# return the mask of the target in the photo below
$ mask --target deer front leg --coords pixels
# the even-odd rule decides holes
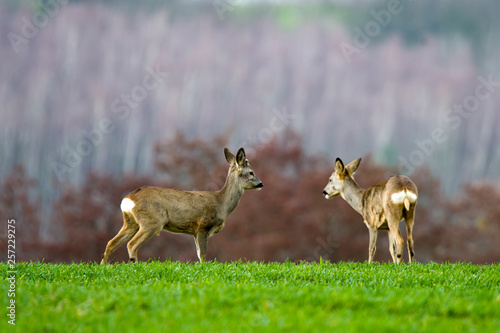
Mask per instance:
[[[369,240],[370,238],[369,245],[369,257],[368,262],[371,263],[373,262],[374,257],[376,250],[377,233],[377,229],[373,228],[374,227],[369,227]]]
[[[195,236],[194,235],[197,252],[197,254],[200,261],[201,264],[205,261],[207,248],[208,234],[204,232],[198,232]]]
[[[409,263],[413,263],[414,251],[414,244],[412,234],[413,227],[415,214],[415,210],[413,208],[413,211],[409,212],[405,218],[405,222],[407,231],[408,254],[409,258]]]

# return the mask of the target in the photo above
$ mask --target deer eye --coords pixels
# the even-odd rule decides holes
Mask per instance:
[[[255,176],[254,172],[252,172],[248,173],[252,176]]]

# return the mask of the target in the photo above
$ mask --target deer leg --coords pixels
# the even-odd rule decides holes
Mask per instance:
[[[395,259],[393,255],[393,261],[396,263],[400,263],[402,260],[402,255],[403,251],[404,241],[401,234],[399,230],[399,222],[396,218],[392,218],[388,223],[391,243],[392,249],[394,251],[395,257]]]
[[[393,262],[396,262],[395,248],[394,244],[394,240],[391,235],[391,231],[389,229],[388,233],[389,245],[389,249]]]
[[[371,263],[373,262],[374,257],[376,250],[377,233],[377,229],[369,227],[369,251],[369,257],[368,262]]]
[[[138,249],[148,240],[156,233],[161,231],[161,227],[160,229],[152,227],[148,228],[145,228],[141,226],[139,230],[127,245],[130,261],[131,262],[135,262],[138,260],[137,255]]]
[[[201,264],[205,261],[207,248],[208,236],[206,233],[199,232],[194,236],[198,257],[200,261]]]
[[[109,258],[114,251],[121,246],[130,240],[136,234],[139,229],[139,227],[132,216],[124,213],[124,224],[116,236],[107,243],[106,249],[102,257],[101,264],[105,264],[108,262]]]
[[[415,211],[414,209],[407,213],[407,214],[405,218],[405,221],[407,233],[407,242],[409,259],[409,263],[413,263],[414,251],[414,244],[413,240],[412,233],[414,222],[415,215]]]

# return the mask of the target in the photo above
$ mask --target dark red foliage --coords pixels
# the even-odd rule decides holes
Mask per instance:
[[[302,139],[294,132],[287,132],[282,136],[256,149],[250,161],[256,173],[265,185],[262,191],[247,191],[236,209],[229,217],[223,230],[209,239],[208,258],[220,261],[242,260],[275,261],[295,260],[317,261],[321,258],[332,261],[366,261],[368,254],[368,232],[360,216],[341,198],[324,199],[322,191],[333,168],[333,160],[324,157],[308,155],[303,149]],[[221,149],[229,143],[228,137],[221,136],[211,141],[191,140],[179,134],[172,140],[156,145],[156,165],[162,180],[130,175],[116,177],[92,173],[81,188],[65,188],[58,201],[52,204],[52,241],[43,240],[39,232],[41,201],[36,192],[37,184],[19,167],[1,183],[0,204],[2,222],[14,217],[18,223],[17,240],[20,250],[18,260],[43,259],[47,261],[99,261],[107,242],[121,229],[122,219],[119,207],[122,197],[139,186],[153,185],[185,189],[214,190],[223,186],[228,167]],[[416,261],[468,261],[476,263],[491,263],[500,261],[500,205],[500,193],[490,184],[469,184],[458,199],[450,200],[441,194],[439,181],[426,169],[418,169],[411,177],[420,189],[414,233]],[[193,236],[163,233],[158,237],[154,237],[139,250],[140,259],[197,261]],[[370,157],[365,156],[355,177],[363,188],[385,180],[388,169],[375,164]],[[375,260],[390,261],[386,232],[380,232]],[[128,257],[125,245],[112,256],[112,261],[126,261]],[[6,230],[2,230],[1,246],[6,247]],[[234,151],[239,149],[228,145]],[[401,227],[404,238],[406,232]]]
[[[7,259],[7,249],[8,221],[13,219],[16,222],[12,224],[14,227],[14,240],[16,260],[21,260],[36,254],[39,244],[40,222],[39,217],[39,213],[41,205],[40,198],[35,195],[36,181],[27,177],[25,170],[22,166],[16,166],[10,175],[1,181],[0,194],[0,219],[2,222],[2,227],[0,233],[0,245],[2,249],[2,261]]]

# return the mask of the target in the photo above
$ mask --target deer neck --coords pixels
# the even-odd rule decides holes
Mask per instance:
[[[231,167],[228,173],[225,184],[222,189],[218,192],[218,196],[220,201],[221,213],[226,217],[235,209],[239,202],[245,190],[239,185],[237,172]]]
[[[342,198],[348,203],[350,204],[352,208],[362,215],[362,199],[364,194],[366,190],[361,188],[355,181],[355,180],[350,177],[346,177],[344,190],[341,194]]]

